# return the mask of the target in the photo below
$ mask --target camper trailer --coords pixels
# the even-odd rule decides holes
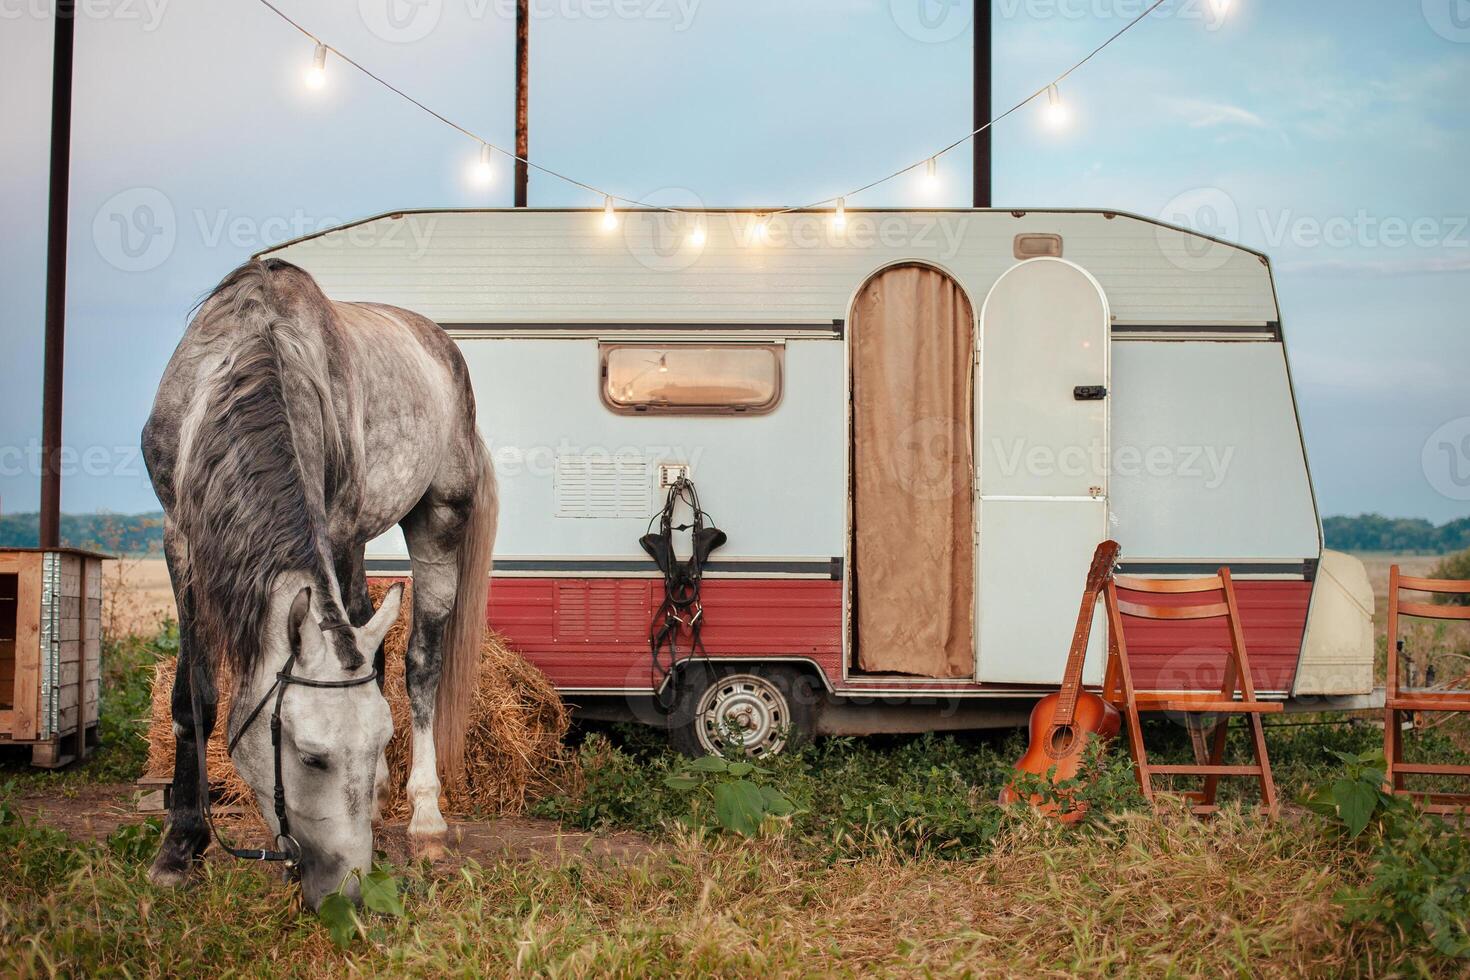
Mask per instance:
[[[1092,551],[1106,537],[1122,544],[1122,572],[1160,578],[1232,570],[1259,695],[1314,709],[1372,704],[1372,595],[1360,562],[1324,549],[1269,261],[1258,252],[1139,216],[1107,211],[934,210],[787,213],[548,210],[417,211],[388,214],[288,243],[264,253],[305,267],[333,299],[401,305],[436,320],[460,343],[473,378],[481,430],[496,462],[502,505],[488,621],[585,715],[666,722],[681,748],[707,751],[733,725],[757,751],[777,751],[789,736],[1018,725],[1038,693],[1059,684]],[[703,564],[699,644],[684,621],[656,657],[649,640],[665,598],[665,577],[639,544],[674,491],[693,486],[705,516],[727,539]],[[1147,621],[1126,636],[1140,688],[1187,691],[1216,687],[1224,639],[1196,621]],[[403,540],[395,531],[369,546],[369,575],[411,577]],[[1083,681],[1100,682],[1107,631],[1099,613]],[[674,547],[687,558],[688,535],[674,532]],[[673,526],[692,521],[679,502]]]

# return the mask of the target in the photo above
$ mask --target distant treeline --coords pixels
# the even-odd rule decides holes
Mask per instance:
[[[1401,553],[1443,554],[1470,549],[1470,516],[1437,526],[1424,519],[1390,518],[1374,514],[1355,516],[1334,516],[1323,520],[1327,547],[1338,550]],[[61,537],[64,545],[126,555],[161,554],[162,511],[131,515],[109,514],[67,514],[62,516]],[[0,516],[0,547],[33,547],[38,539],[38,514],[30,513]]]
[[[105,513],[91,514],[62,514],[59,536],[64,546],[122,555],[162,554],[162,531],[163,513],[159,512],[127,515]],[[20,513],[0,516],[0,547],[35,547],[39,539],[39,515],[35,513]]]
[[[1389,518],[1375,514],[1327,517],[1323,521],[1326,546],[1335,550],[1402,553],[1444,554],[1470,549],[1470,516],[1436,526],[1425,519]]]

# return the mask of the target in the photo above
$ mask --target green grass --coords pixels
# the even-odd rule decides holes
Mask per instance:
[[[773,779],[800,809],[787,828],[791,839],[808,853],[834,859],[894,848],[906,854],[974,859],[989,852],[1006,816],[995,800],[1025,747],[1021,732],[1002,735],[928,735],[901,737],[826,739],[763,764],[774,770]],[[579,749],[575,768],[579,776],[566,791],[535,804],[533,813],[585,829],[631,829],[653,834],[691,819],[689,795],[664,785],[684,764],[654,729],[621,725],[607,733],[592,732]],[[1288,800],[1321,783],[1340,764],[1333,751],[1361,753],[1381,744],[1381,732],[1367,725],[1319,724],[1310,719],[1274,724],[1267,735],[1279,794]],[[1104,760],[1098,784],[1090,791],[1103,813],[1139,807],[1142,801],[1120,744]],[[1189,739],[1181,726],[1162,720],[1148,723],[1145,737],[1156,762],[1182,762],[1192,759]],[[1259,802],[1254,781],[1228,780],[1221,782],[1221,799]],[[1229,758],[1244,761],[1242,734],[1231,735]],[[1442,735],[1435,735],[1436,748],[1448,751]]]
[[[1123,814],[1071,832],[1021,811],[1006,819],[984,857],[946,860],[874,841],[859,856],[833,861],[814,855],[778,826],[752,840],[686,826],[665,829],[655,852],[638,861],[505,862],[435,874],[419,867],[400,870],[406,917],[361,916],[357,937],[339,951],[314,916],[300,911],[286,886],[256,864],[211,860],[188,892],[155,892],[143,876],[155,831],[118,832],[103,846],[84,846],[22,821],[0,804],[0,928],[0,975],[474,976],[512,973],[569,976],[1072,974],[1324,976],[1405,974],[1459,976],[1462,965],[1376,921],[1349,922],[1338,894],[1370,880],[1370,854],[1313,817],[1272,825],[1230,813],[1207,825],[1177,812]]]
[[[536,814],[579,829],[640,831],[652,839],[652,852],[637,859],[502,862],[451,869],[398,868],[407,916],[360,915],[356,939],[343,951],[271,870],[242,862],[210,860],[191,890],[159,893],[144,874],[159,836],[157,822],[127,825],[98,845],[22,820],[10,797],[39,790],[65,795],[77,782],[131,780],[141,771],[152,664],[177,646],[167,627],[158,636],[107,644],[103,725],[109,746],[76,770],[56,773],[0,771],[0,975],[489,975],[1024,974],[1464,975],[1464,961],[1443,955],[1445,924],[1470,920],[1470,852],[1462,832],[1399,810],[1351,840],[1335,820],[1297,809],[1274,825],[1230,811],[1207,825],[1176,811],[1144,812],[1121,745],[1105,756],[1084,826],[1069,830],[994,802],[1023,746],[1020,734],[828,739],[770,763],[767,780],[798,808],[751,837],[721,832],[707,798],[666,784],[686,766],[650,728],[617,728],[584,737],[563,791],[536,804]],[[1382,745],[1377,728],[1275,718],[1268,737],[1280,793],[1287,802],[1343,777],[1342,753],[1360,755]],[[1180,726],[1158,720],[1145,735],[1158,760],[1189,758],[1189,742]],[[1440,728],[1415,736],[1415,752],[1460,759],[1455,733]],[[1229,780],[1227,798],[1250,803],[1254,792],[1240,780]]]

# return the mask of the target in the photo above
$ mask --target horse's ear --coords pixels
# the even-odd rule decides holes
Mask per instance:
[[[310,614],[311,594],[311,587],[303,587],[295,597],[290,608],[288,619],[288,634],[292,639],[293,644],[299,639],[301,625]]]
[[[312,592],[310,587],[303,587],[298,593],[292,603],[288,616],[288,638],[292,651],[301,663],[311,662],[321,653],[325,646],[322,631],[311,614],[311,602]]]
[[[399,615],[404,588],[401,582],[390,587],[370,621],[358,630],[358,635],[364,649],[374,651],[379,647],[390,628],[396,623]]]

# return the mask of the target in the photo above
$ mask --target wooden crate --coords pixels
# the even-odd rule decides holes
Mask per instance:
[[[0,744],[30,744],[34,765],[56,767],[85,756],[88,746],[96,742],[100,669],[103,555],[71,549],[0,549]]]

